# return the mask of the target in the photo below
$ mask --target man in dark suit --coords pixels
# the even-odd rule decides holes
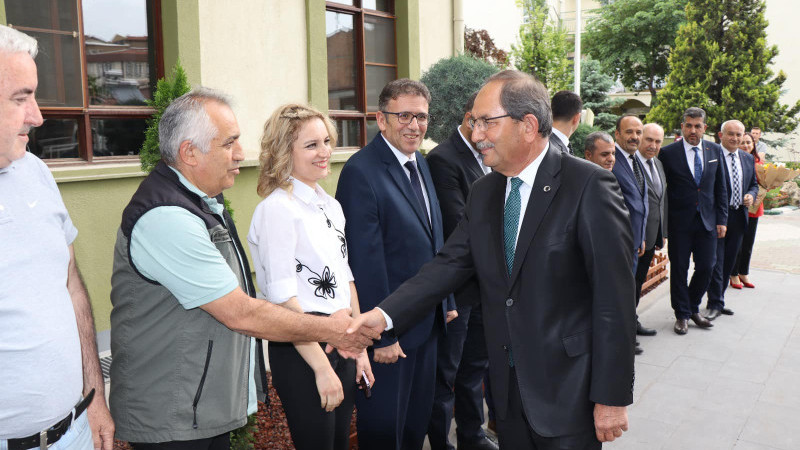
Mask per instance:
[[[700,328],[710,328],[713,324],[698,313],[701,300],[708,287],[716,257],[716,238],[725,236],[728,211],[728,203],[719,145],[702,139],[707,127],[705,110],[692,106],[684,112],[681,127],[683,139],[666,146],[658,154],[663,166],[667,185],[669,244],[668,252],[671,264],[670,292],[672,305],[676,319],[674,330],[679,335],[687,334],[689,318]],[[690,257],[694,260],[695,266],[691,281],[687,286],[688,269]]]
[[[570,91],[559,91],[553,97],[551,101],[551,108],[553,119],[552,132],[549,138],[550,144],[561,151],[574,155],[574,152],[570,144],[569,139],[580,123],[582,108],[582,101],[580,96]]]
[[[744,134],[744,126],[739,120],[730,120],[723,123],[719,136],[724,150],[720,152],[726,188],[729,200],[729,208],[727,222],[727,230],[725,236],[717,240],[716,262],[707,294],[707,319],[713,320],[722,315],[733,315],[733,311],[725,307],[724,296],[732,270],[737,258],[748,220],[748,209],[759,191],[755,173],[753,155],[737,149]]]
[[[394,327],[397,333],[410,328],[446,293],[451,291],[475,274],[478,278],[501,449],[601,448],[601,441],[612,441],[627,429],[626,406],[632,402],[633,356],[635,329],[632,256],[633,243],[624,202],[614,175],[598,166],[549,148],[551,118],[547,90],[530,75],[508,69],[492,76],[481,89],[471,113],[472,140],[494,172],[476,181],[466,205],[465,215],[436,258],[373,310],[360,316],[348,332],[354,332],[361,325]]]
[[[647,194],[648,187],[641,164],[636,156],[639,144],[641,140],[643,124],[639,118],[631,115],[619,117],[616,124],[615,137],[616,144],[615,163],[612,170],[620,186],[630,217],[630,225],[634,241],[634,272],[636,268],[638,257],[644,254],[646,221],[649,209]]]
[[[406,79],[389,82],[380,93],[377,122],[381,132],[365,147],[350,158],[343,168],[335,197],[341,204],[346,220],[345,233],[349,251],[349,261],[354,277],[362,310],[370,310],[432,258],[443,244],[442,219],[439,204],[427,163],[418,150],[427,130],[430,93],[423,83]],[[408,329],[398,338],[392,333],[384,333],[370,352],[376,383],[370,399],[357,396],[359,448],[366,450],[379,449],[421,449],[428,426],[434,395],[438,336],[444,331],[447,314],[455,318],[455,305],[446,305],[447,292],[426,309],[420,321]]]
[[[458,450],[487,450],[498,449],[497,444],[488,439],[481,427],[484,421],[483,406],[483,380],[488,364],[480,304],[480,291],[474,277],[454,292],[458,316],[447,325],[447,334],[439,340],[436,387],[434,405],[428,430],[428,438],[432,450],[453,449],[448,437],[452,420],[455,415]],[[477,92],[468,99],[464,109],[464,118],[448,139],[432,150],[426,158],[441,206],[445,239],[451,234],[463,216],[467,197],[472,184],[491,170],[482,163],[482,155],[475,150],[470,139],[472,131],[468,122]]]
[[[664,138],[664,131],[662,127],[654,123],[644,124],[642,136],[637,155],[646,175],[648,184],[648,200],[649,206],[645,234],[645,252],[639,259],[636,271],[636,304],[638,308],[642,287],[647,275],[655,251],[663,248],[666,237],[666,185],[663,167],[657,156]],[[637,319],[637,335],[644,336],[652,336],[656,334],[656,330],[643,327]]]

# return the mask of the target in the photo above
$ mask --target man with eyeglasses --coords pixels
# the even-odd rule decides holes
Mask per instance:
[[[379,96],[378,125],[381,131],[368,145],[351,157],[345,165],[339,179],[336,195],[345,215],[349,257],[362,311],[370,310],[433,258],[444,242],[441,212],[428,165],[419,151],[429,122],[430,93],[423,83],[401,78],[386,85]],[[418,322],[401,334],[384,333],[369,351],[376,382],[370,399],[357,396],[359,448],[363,450],[382,449],[418,449],[422,447],[433,405],[438,337],[444,332],[446,321],[456,317],[455,305],[449,292],[441,295],[435,305],[426,308]]]
[[[481,291],[481,299],[500,447],[510,449],[599,449],[604,441],[612,441],[628,429],[626,406],[632,403],[635,329],[633,254],[633,238],[622,194],[613,173],[598,166],[556,150],[549,145],[552,122],[549,97],[543,85],[529,74],[509,70],[493,75],[481,89],[471,112],[472,138],[492,172],[475,182],[465,209],[466,214],[437,256],[375,308],[355,319],[349,333],[362,324],[402,332],[414,326],[423,312],[439,302],[439,298],[476,274]]]

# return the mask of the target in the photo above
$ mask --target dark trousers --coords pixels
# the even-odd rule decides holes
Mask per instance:
[[[710,231],[705,229],[699,214],[696,213],[692,219],[691,225],[688,230],[670,230],[668,252],[671,265],[671,277],[670,284],[671,304],[677,319],[687,319],[694,313],[698,313],[702,298],[708,288],[716,258],[716,227]],[[693,258],[695,266],[691,281],[687,284],[690,257]]]
[[[642,286],[646,279],[649,269],[651,263],[655,253],[655,246],[649,250],[646,250],[642,256],[638,258],[638,263],[635,274],[636,291],[635,292],[636,306],[638,306],[641,296]]]
[[[446,336],[439,337],[437,361],[435,394],[430,423],[428,427],[428,438],[432,450],[454,449],[448,439],[452,419],[455,414],[457,438],[458,444],[474,442],[485,437],[481,427],[484,421],[483,406],[483,379],[488,366],[488,360],[480,304],[474,307],[466,306],[458,308],[458,317],[448,324]]]
[[[758,217],[749,217],[747,227],[743,239],[737,262],[734,266],[731,276],[745,275],[749,275],[749,269],[755,238],[758,222]]]
[[[746,228],[746,215],[740,210],[729,209],[726,237],[717,240],[717,257],[707,295],[707,307],[710,309],[722,309],[724,306],[724,297],[728,284],[729,278],[737,259],[741,244]]]
[[[495,421],[496,417],[493,398],[491,392],[491,386],[489,370],[487,369],[484,376],[484,399],[486,403],[488,414],[488,419],[491,421]]]
[[[500,450],[596,450],[602,448],[602,443],[597,440],[594,429],[575,435],[551,437],[544,437],[535,432],[528,422],[522,406],[520,393],[515,371],[513,369],[509,371],[509,397],[507,414],[505,419],[497,419],[497,425]]]
[[[435,325],[428,339],[421,345],[413,349],[402,349],[408,357],[399,359],[395,364],[381,364],[372,362],[372,368],[375,380],[371,398],[367,399],[360,395],[356,398],[358,440],[360,450],[418,450],[422,448],[430,419],[435,387],[438,329]],[[373,353],[370,349],[370,361]]]
[[[327,355],[331,365],[341,381],[345,398],[334,411],[326,412],[321,406],[321,400],[316,384],[316,379],[313,371],[291,343],[269,342],[269,358],[273,384],[284,408],[294,446],[298,450],[349,450],[349,434],[356,392],[355,379],[355,360],[341,358],[335,351]]]
[[[203,439],[184,441],[174,441],[159,443],[131,443],[131,447],[135,450],[230,450],[230,433],[227,432],[214,437]]]

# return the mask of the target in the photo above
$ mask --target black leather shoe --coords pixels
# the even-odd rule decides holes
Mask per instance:
[[[731,309],[725,308],[724,307],[719,311],[724,315],[734,315],[734,313]]]
[[[640,322],[637,321],[637,323],[636,334],[640,336],[653,336],[657,334],[657,332],[655,329],[651,329],[643,327]]]
[[[680,335],[684,335],[687,333],[688,329],[688,320],[686,319],[677,319],[675,323],[674,328],[675,333]]]
[[[698,327],[703,328],[709,328],[713,327],[713,324],[708,320],[702,316],[698,313],[695,313],[691,315],[691,319]]]
[[[457,445],[458,450],[499,450],[499,445],[487,437],[483,437],[482,439],[473,442],[467,443],[459,442]]]
[[[705,317],[707,320],[712,321],[719,317],[722,314],[720,309],[712,308],[713,309],[708,309],[708,311]]]
[[[643,349],[638,345],[636,345],[634,349],[634,353],[635,355],[639,355],[643,353]]]

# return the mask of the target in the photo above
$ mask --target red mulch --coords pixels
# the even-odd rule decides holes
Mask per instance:
[[[288,426],[283,408],[279,398],[271,383],[271,375],[267,373],[269,380],[269,394],[270,406],[268,411],[265,403],[259,402],[257,415],[257,424],[258,430],[255,436],[254,450],[294,450]],[[356,429],[354,412],[351,424],[351,450],[358,450],[354,437]],[[115,440],[114,450],[130,450],[131,448],[127,442]]]

